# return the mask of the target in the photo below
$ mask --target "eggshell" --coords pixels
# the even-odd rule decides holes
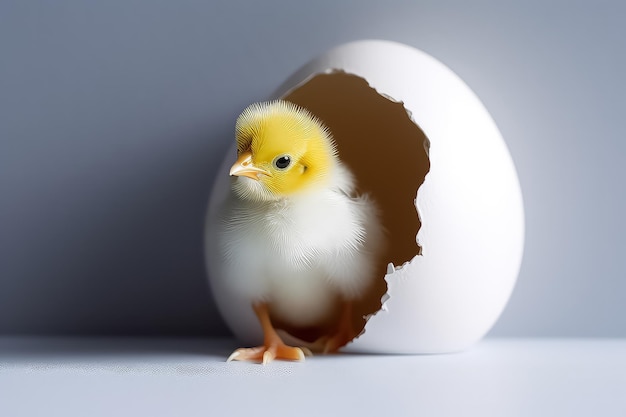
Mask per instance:
[[[436,59],[412,47],[387,41],[359,41],[339,46],[313,60],[298,71],[279,88],[276,97],[299,98],[304,101],[313,94],[323,95],[332,90],[309,93],[307,97],[297,93],[321,75],[337,75],[337,82],[363,82],[361,89],[372,88],[391,111],[399,109],[417,132],[398,133],[399,140],[423,140],[419,144],[424,161],[416,151],[395,151],[405,162],[411,158],[423,167],[422,171],[386,179],[385,188],[392,193],[401,182],[413,184],[418,196],[413,193],[409,201],[411,221],[406,220],[406,232],[414,245],[410,256],[391,254],[387,274],[382,273],[386,289],[379,302],[380,310],[372,312],[361,335],[343,349],[348,351],[382,353],[439,353],[463,350],[482,338],[493,325],[506,305],[516,281],[523,253],[524,233],[524,216],[521,190],[510,154],[494,122],[478,98],[462,80]],[[247,302],[227,293],[217,279],[209,279],[218,307],[227,323],[238,338],[251,343],[261,340],[260,328]],[[213,246],[214,212],[228,191],[228,168],[236,158],[233,146],[221,167],[210,201],[206,224],[207,264],[210,278],[219,274],[219,260]],[[393,135],[378,139],[378,149],[384,149],[394,140]],[[362,120],[388,116],[381,111],[362,115]],[[377,171],[395,162],[381,158]],[[354,102],[366,99],[354,96]],[[415,228],[420,228],[415,241]]]

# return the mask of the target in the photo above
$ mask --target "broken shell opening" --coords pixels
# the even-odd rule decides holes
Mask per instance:
[[[387,291],[385,276],[388,264],[401,265],[420,254],[422,249],[419,245],[416,237],[421,225],[414,201],[430,167],[428,154],[429,139],[411,118],[403,104],[378,92],[361,77],[337,70],[313,76],[285,94],[282,98],[302,106],[321,119],[331,131],[338,148],[340,159],[351,169],[357,180],[357,188],[360,193],[368,193],[378,205],[383,225],[386,230],[387,248],[377,262],[375,282],[363,298],[353,305],[353,324],[357,335],[364,330],[367,318],[380,310]],[[284,329],[295,336],[304,340],[312,340],[315,336],[298,329]]]

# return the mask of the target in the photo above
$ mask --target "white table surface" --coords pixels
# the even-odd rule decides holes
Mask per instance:
[[[626,416],[626,339],[486,339],[467,352],[445,355],[391,356],[383,355],[341,355],[309,358],[303,363],[275,362],[265,366],[248,363],[225,363],[225,358],[237,344],[232,340],[186,339],[16,338],[1,337],[0,342],[0,416],[234,416],[243,415],[284,416],[593,416]]]

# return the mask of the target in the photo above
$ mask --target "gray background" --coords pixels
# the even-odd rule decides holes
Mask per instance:
[[[248,103],[264,99],[303,63],[335,45],[357,39],[376,38],[400,41],[428,52],[458,73],[485,103],[502,132],[516,163],[525,199],[527,227],[526,251],[518,283],[508,307],[491,334],[501,336],[626,336],[626,270],[623,214],[626,210],[623,126],[626,113],[626,5],[622,2],[525,1],[509,2],[422,1],[188,1],[5,1],[0,2],[0,334],[227,334],[209,294],[202,261],[202,228],[206,202],[216,168],[232,139],[234,119]]]

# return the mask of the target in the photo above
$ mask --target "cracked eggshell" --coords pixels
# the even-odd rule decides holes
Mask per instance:
[[[286,81],[276,95],[308,108],[329,126],[337,142],[342,160],[354,171],[361,190],[370,193],[379,204],[389,236],[389,250],[379,262],[380,279],[365,303],[356,308],[358,318],[368,316],[362,334],[343,349],[349,351],[384,353],[439,353],[463,350],[482,338],[493,325],[505,307],[516,281],[523,253],[524,219],[522,196],[514,165],[496,125],[480,101],[464,82],[443,64],[423,52],[405,45],[384,41],[360,41],[342,45],[311,61]],[[247,302],[227,294],[216,279],[210,279],[217,305],[225,320],[238,338],[250,343],[262,341],[260,328]],[[234,159],[235,151],[233,147],[220,170],[211,196],[206,224],[207,264],[210,278],[220,273],[216,247],[212,248],[213,214],[228,192],[228,168]]]

